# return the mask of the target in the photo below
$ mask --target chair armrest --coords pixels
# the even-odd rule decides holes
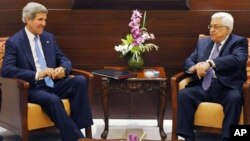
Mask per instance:
[[[72,71],[72,74],[77,75],[83,75],[89,79],[94,79],[94,75],[91,73],[87,71],[78,69],[72,69],[71,73]]]
[[[183,72],[180,72],[176,74],[172,77],[171,76],[171,81],[172,97],[172,105],[173,107],[171,108],[176,109],[177,107],[177,95],[180,88],[179,87],[179,83],[186,78],[189,78],[189,75],[188,75]],[[183,86],[187,84],[189,81],[184,81],[182,84]]]
[[[172,77],[171,78],[171,82],[172,94],[175,94],[175,96],[180,88],[181,89],[189,82],[191,81],[191,77],[187,74],[183,72],[180,72],[176,74]],[[181,85],[181,88],[180,87],[179,83],[180,85],[180,82],[182,86]]]
[[[18,79],[6,78],[0,77],[0,124],[3,126],[12,127],[13,131],[20,132],[21,129],[22,131],[22,125],[27,127],[27,109],[28,95],[29,83],[26,81]]]
[[[180,88],[180,82],[183,88],[191,79],[185,79],[187,78],[191,78],[191,77],[183,72],[180,72],[176,74],[172,77],[171,78],[171,83],[172,99],[172,139],[177,139],[176,131],[177,117],[177,95]]]
[[[244,101],[243,111],[244,113],[244,124],[250,124],[250,82],[248,79],[243,85],[243,95],[244,99],[243,97]]]
[[[86,77],[87,79],[88,77],[88,92],[89,102],[92,103],[92,97],[93,89],[94,79],[94,75],[91,73],[87,71],[76,69],[72,69],[71,73],[74,75],[82,75]]]

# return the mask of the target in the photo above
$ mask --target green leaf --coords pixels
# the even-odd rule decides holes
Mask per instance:
[[[129,44],[127,40],[123,39],[121,39],[123,45],[124,44],[126,45]]]
[[[131,44],[133,43],[133,39],[132,34],[127,34],[126,38],[128,43]]]
[[[137,52],[142,52],[142,51],[139,46],[134,46],[131,50],[131,51],[133,54]]]
[[[122,43],[123,44],[128,45],[133,43],[133,38],[131,34],[127,34],[126,37],[126,39],[121,39]]]

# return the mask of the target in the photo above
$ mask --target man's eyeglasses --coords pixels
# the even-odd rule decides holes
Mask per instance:
[[[209,30],[213,28],[214,29],[216,30],[223,27],[227,27],[229,26],[225,26],[213,25],[208,25],[208,28]]]

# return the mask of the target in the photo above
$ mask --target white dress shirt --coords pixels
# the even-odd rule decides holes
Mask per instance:
[[[39,62],[38,59],[35,47],[35,39],[34,41],[35,35],[32,33],[25,27],[25,31],[28,37],[29,43],[31,48],[32,54],[32,55],[34,59],[35,66],[37,71],[35,76],[35,80],[41,80],[38,78],[38,74],[41,70],[41,67]],[[39,35],[38,38],[38,45],[40,49],[43,56],[44,58],[44,55],[41,42],[40,39]]]

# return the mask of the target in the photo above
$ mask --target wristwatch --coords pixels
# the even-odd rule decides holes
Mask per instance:
[[[213,62],[210,60],[205,61],[208,63],[209,63],[210,67],[214,67]]]
[[[208,62],[210,66],[211,68],[212,66],[212,65],[211,61],[208,61]]]

